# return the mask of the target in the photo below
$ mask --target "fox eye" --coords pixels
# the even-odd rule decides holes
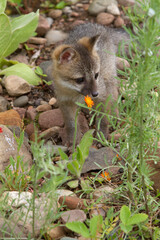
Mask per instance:
[[[97,79],[99,74],[100,73],[96,73],[95,75],[95,79]]]
[[[80,77],[82,78],[77,78],[76,81],[77,84],[80,84],[84,82],[84,77]]]

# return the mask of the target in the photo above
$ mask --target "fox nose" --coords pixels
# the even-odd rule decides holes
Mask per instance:
[[[99,96],[98,95],[98,92],[92,92],[92,96],[95,97]]]

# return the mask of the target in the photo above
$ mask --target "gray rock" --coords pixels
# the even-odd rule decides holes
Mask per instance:
[[[59,145],[55,145],[50,141],[49,141],[44,145],[44,149],[45,147],[47,150],[47,152],[52,153],[54,154],[52,155],[59,155],[59,153],[58,149],[60,149],[64,152],[66,153],[68,150],[68,148],[64,146]]]
[[[114,4],[114,6],[117,6],[117,1],[115,0],[102,0],[104,1],[100,0],[93,0],[93,1],[90,5],[88,9],[89,13],[93,15],[97,15],[97,14],[106,10],[107,10],[107,7]],[[117,9],[116,11],[118,11]]]
[[[105,200],[112,201],[113,199],[113,194],[115,191],[115,189],[111,187],[106,185],[105,187],[101,187],[96,189],[93,194],[93,198],[96,199],[100,199],[98,198],[102,197],[102,201],[107,201]]]
[[[7,111],[8,105],[9,107],[9,103],[4,97],[0,96],[0,112],[1,112]]]
[[[98,150],[94,148],[90,148],[89,155],[84,164],[82,171],[82,173],[85,173],[92,170],[97,170],[105,168],[108,166],[110,167],[109,169],[111,172],[115,173],[115,171],[118,172],[119,167],[114,166],[113,165],[112,162],[113,158],[116,157],[116,154],[111,148],[107,147],[103,147]],[[112,165],[113,167],[114,168],[110,168]]]
[[[47,45],[49,45],[54,44],[58,42],[63,41],[67,38],[68,34],[63,32],[59,30],[55,30],[51,29],[52,30],[49,30],[45,36],[45,37],[47,40]]]
[[[71,11],[71,7],[67,6],[65,8],[64,6],[63,13],[66,14],[71,14],[72,10]]]
[[[73,210],[70,210],[63,213],[62,212],[61,218],[63,223],[66,224],[68,222],[78,221],[83,222],[86,220],[86,213],[85,215],[84,211],[77,209]]]
[[[106,7],[108,8],[106,9],[108,13],[115,15],[120,15],[120,12],[118,7],[117,4],[113,3],[112,3]]]
[[[5,78],[5,80],[4,85],[5,83],[5,87],[7,91],[10,96],[19,96],[27,93],[31,91],[31,87],[28,82],[26,82],[23,78],[13,75],[11,75]]]
[[[11,156],[15,159],[16,159],[17,155],[17,144],[14,137],[13,133],[5,126],[4,125],[0,125],[3,131],[1,134],[0,141],[0,171],[3,171],[5,168],[10,162],[9,160]],[[32,157],[29,151],[25,145],[23,143],[19,152],[19,155],[24,158],[23,159],[24,165],[26,165],[25,168],[26,169],[28,170],[32,162]]]
[[[51,17],[47,17],[46,20],[48,21],[50,28],[51,26],[52,25],[54,21]]]
[[[23,107],[27,105],[29,98],[28,100],[28,96],[24,96],[26,95],[22,96],[14,100],[13,103],[14,107]]]
[[[5,204],[10,206],[18,208],[19,207],[23,205],[29,206],[31,200],[33,196],[32,197],[32,193],[28,192],[24,192],[12,191],[7,191],[3,193],[2,196],[0,200],[5,202]]]

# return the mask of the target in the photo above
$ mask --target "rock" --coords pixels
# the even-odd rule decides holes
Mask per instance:
[[[79,15],[79,13],[77,12],[72,12],[71,15],[71,17],[78,17]]]
[[[0,125],[2,131],[0,134],[0,171],[3,171],[10,162],[9,160],[11,156],[16,160],[17,154],[17,143],[12,132],[5,126],[4,125]],[[21,156],[19,157],[23,157],[23,162],[26,169],[28,170],[31,165],[32,161],[32,157],[29,151],[26,147],[24,143],[23,143],[18,154]]]
[[[116,57],[116,65],[119,70],[124,71],[125,71],[126,68],[130,68],[130,66],[129,62],[125,59],[118,57]]]
[[[47,237],[46,239],[59,239],[61,237],[65,236],[65,227],[61,226],[57,226],[57,224],[53,224],[53,229],[51,225],[50,229],[48,229],[46,235],[50,236],[48,237],[50,238]]]
[[[22,121],[20,117],[20,116],[17,111],[10,109],[12,110],[10,110],[3,112],[0,113],[0,124],[7,125],[21,126],[20,127],[22,126]]]
[[[39,17],[39,21],[38,26],[36,30],[36,32],[37,32],[39,36],[44,36],[48,31],[50,27],[50,26],[46,18],[41,15]]]
[[[67,6],[63,8],[63,13],[68,15],[69,14],[72,12],[71,7]]]
[[[54,22],[52,18],[51,17],[47,17],[46,20],[48,21],[50,28],[53,23]]]
[[[49,104],[52,106],[56,104],[57,103],[57,99],[53,97],[53,99],[52,97],[49,101]]]
[[[29,124],[25,127],[25,131],[29,137],[35,132],[35,127],[33,122]]]
[[[27,105],[29,98],[28,100],[28,96],[24,96],[26,95],[22,96],[14,100],[13,103],[14,107],[23,107]]]
[[[27,42],[32,44],[43,45],[47,42],[47,39],[46,38],[34,37],[30,37],[28,41]]]
[[[53,139],[59,135],[59,133],[60,127],[54,126],[56,127],[52,127],[42,132],[41,133],[39,137],[43,139],[47,140],[51,138],[53,138]],[[52,144],[47,147],[53,149],[54,146],[56,146]]]
[[[82,169],[82,173],[85,173],[92,170],[97,170],[105,168],[108,166],[109,166],[109,168],[110,172],[115,174],[115,171],[118,172],[119,167],[116,168],[115,165],[112,169],[112,161],[115,156],[116,156],[116,152],[114,152],[111,148],[107,147],[103,147],[98,150],[94,148],[90,148],[89,153],[89,155],[85,162],[83,167]],[[98,163],[98,167],[97,165]]]
[[[56,193],[58,196],[58,200],[61,196],[65,197],[63,196],[72,196],[76,197],[75,193],[69,190],[63,189],[58,189],[57,188]]]
[[[40,230],[43,229],[47,221],[47,224],[51,223],[55,217],[55,216],[57,213],[57,205],[56,200],[55,200],[52,195],[52,198],[45,197],[37,198],[35,200],[35,210],[34,208],[35,214],[35,220],[34,224],[35,228],[34,227],[35,233],[35,237],[38,237],[40,234]],[[33,206],[31,200],[28,206],[25,206],[27,205],[21,207],[17,210],[12,213],[9,217],[9,221],[10,220],[22,228],[26,229],[27,233],[32,235],[33,215]],[[48,218],[49,216],[50,214],[50,218]]]
[[[62,127],[64,124],[64,122],[62,114],[60,110],[61,109],[54,109],[52,110],[51,110],[44,112],[40,114],[38,122],[40,126],[41,129],[46,129],[57,126]]]
[[[10,221],[2,216],[0,216],[0,239],[27,239],[27,234],[24,229],[24,231],[22,231],[23,229],[22,230],[19,226],[18,227],[16,223],[16,225],[11,221]]]
[[[17,55],[11,58],[12,60],[17,61],[21,63],[24,63],[28,65],[29,61],[28,63],[28,56],[27,58],[26,53],[23,54],[22,52],[21,54],[17,54]]]
[[[58,155],[59,157],[59,153],[58,149],[60,149],[64,152],[67,153],[68,149],[66,146],[59,145],[55,145],[50,141],[48,141],[44,146],[45,149],[46,147],[47,151],[48,152],[52,155]]]
[[[87,207],[87,202],[89,206],[89,202],[87,200],[78,198],[79,197],[67,196],[61,196],[58,201],[59,201],[60,204],[62,205],[62,204],[66,206],[68,206],[66,207],[72,210],[73,209],[86,209]]]
[[[4,204],[17,208],[23,205],[25,205],[29,206],[30,200],[31,202],[33,195],[32,197],[32,193],[28,192],[24,192],[12,191],[7,191],[3,193],[1,199],[3,201],[3,205]]]
[[[47,40],[47,45],[49,45],[54,44],[58,42],[63,41],[67,38],[68,34],[65,33],[59,30],[50,29],[45,36],[45,37]]]
[[[77,238],[65,237],[64,237],[59,240],[77,240]]]
[[[58,9],[53,9],[50,11],[49,12],[48,16],[54,19],[56,19],[60,17],[61,17],[62,13],[62,10]]]
[[[94,206],[92,208],[90,212],[90,216],[94,217],[92,216],[97,215],[95,216],[100,215],[104,218],[105,218],[107,210],[107,206],[104,204],[99,204],[101,203],[97,204]]]
[[[33,121],[35,120],[37,113],[35,108],[31,107],[30,106],[27,110],[26,114],[27,118]]]
[[[123,17],[122,19],[119,15],[114,22],[115,27],[119,28],[120,27],[124,26],[125,23],[124,22]]]
[[[9,103],[4,97],[0,96],[0,112],[1,112],[7,111],[8,105],[9,107]]]
[[[3,92],[3,89],[1,83],[0,85],[0,94],[4,93]],[[1,77],[0,80],[1,82]]]
[[[83,222],[86,220],[86,215],[82,210],[78,210],[79,209],[75,210],[70,210],[63,213],[62,213],[61,217],[63,224],[66,224],[68,222],[78,221]]]
[[[36,109],[37,112],[44,112],[52,109],[51,104],[50,106],[47,102],[47,104],[43,104],[38,106]]]
[[[96,19],[97,23],[104,25],[107,25],[105,26],[109,25],[113,22],[115,17],[111,14],[107,13],[100,13],[98,14]]]
[[[90,4],[88,9],[89,13],[93,15],[97,15],[97,14],[106,10],[107,10],[107,7],[111,5],[113,5],[117,6],[117,1],[115,0],[102,0],[104,1],[100,0],[93,0],[91,4]],[[117,9],[116,11],[118,11]]]
[[[53,64],[52,61],[46,61],[42,62],[39,66],[40,66],[41,69],[42,67],[43,73],[47,75],[48,76],[43,78],[47,81],[52,81],[53,79],[52,73],[53,69],[51,68],[53,68]]]
[[[111,201],[113,200],[113,196],[112,194],[114,193],[115,189],[114,189],[109,186],[104,186],[106,187],[101,187],[96,189],[93,193],[93,198],[96,199],[103,198],[100,200],[104,201],[109,200],[107,201]]]
[[[117,0],[120,5],[124,7],[130,7],[135,5],[135,0]]]
[[[118,7],[117,4],[113,3],[111,3],[111,4],[107,6],[107,12],[113,15],[120,15],[120,12]]]
[[[26,82],[23,78],[13,75],[11,75],[5,78],[5,80],[4,85],[5,83],[5,87],[7,91],[10,96],[19,96],[27,93],[31,91],[31,87],[28,82]]]
[[[14,107],[13,109],[17,111],[21,118],[21,119],[25,119],[24,118],[26,114],[26,109],[24,108]]]

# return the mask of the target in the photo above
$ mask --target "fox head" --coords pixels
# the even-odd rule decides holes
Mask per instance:
[[[54,50],[52,55],[53,63],[53,74],[55,85],[55,87],[63,89],[62,91],[70,94],[75,93],[76,95],[78,91],[78,93],[84,95],[91,95],[94,97],[98,97],[98,82],[100,67],[100,61],[99,57],[97,53],[97,43],[99,36],[88,38],[90,37],[84,37],[78,40],[76,44],[72,45],[67,44],[63,44],[59,46]]]

